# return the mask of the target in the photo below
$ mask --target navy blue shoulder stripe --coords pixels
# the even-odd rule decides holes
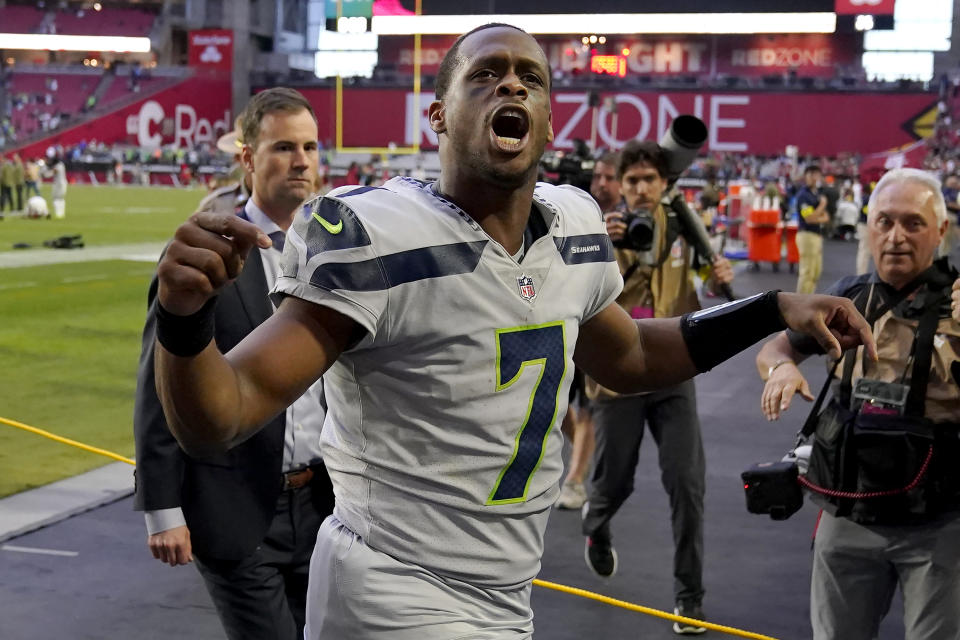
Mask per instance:
[[[372,243],[360,220],[349,206],[335,199],[323,197],[307,203],[304,207],[303,215],[305,220],[298,228],[305,242],[307,250],[306,260],[308,261],[316,255],[328,251],[367,246]]]
[[[344,193],[337,194],[337,197],[341,198],[359,195],[373,190],[386,190],[379,187],[363,186]]]
[[[410,250],[387,255],[377,258],[351,263],[329,263],[318,265],[309,279],[312,285],[328,290],[367,291],[381,291],[403,284],[428,279],[474,272],[488,240],[473,241]]]
[[[562,237],[555,237],[554,240],[558,250],[565,264],[570,265],[600,262],[610,262],[614,261],[613,247],[609,237],[606,233]]]

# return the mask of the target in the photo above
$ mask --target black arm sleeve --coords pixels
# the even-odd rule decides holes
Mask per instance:
[[[777,297],[779,291],[769,291],[764,293],[685,315],[681,317],[681,329],[690,357],[699,372],[707,371],[765,337],[787,327],[780,313]]]

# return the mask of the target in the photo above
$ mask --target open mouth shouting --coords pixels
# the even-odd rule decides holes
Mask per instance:
[[[514,104],[509,104],[498,108],[491,119],[491,137],[496,148],[501,151],[509,153],[516,153],[522,151],[529,139],[530,121],[527,111],[521,106]]]

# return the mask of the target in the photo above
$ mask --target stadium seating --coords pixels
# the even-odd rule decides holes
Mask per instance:
[[[127,36],[144,37],[148,36],[156,18],[155,14],[141,9],[131,8],[106,7],[99,12],[90,10],[82,12],[68,11],[60,11],[56,13],[55,25],[58,34],[75,35],[120,36]]]
[[[2,31],[10,33],[35,33],[40,25],[44,15],[42,11],[31,6],[21,5],[8,5],[4,7],[0,7],[0,22],[3,26]]]
[[[143,77],[138,81],[140,89],[137,93],[130,89],[129,73],[119,72],[113,79],[112,83],[100,99],[97,105],[98,109],[104,110],[122,102],[133,96],[143,97],[152,93],[158,88],[169,82],[169,78],[159,77]]]
[[[28,98],[28,103],[19,108],[15,107],[12,111],[12,119],[15,129],[22,135],[30,135],[40,129],[38,116],[43,113],[53,114],[60,113],[76,114],[80,111],[88,96],[93,92],[100,80],[100,75],[80,74],[14,73],[11,77],[10,94],[16,100],[25,93]],[[58,86],[56,91],[49,90],[47,82],[55,78]],[[44,98],[49,93],[52,99],[51,104],[46,104]]]
[[[68,35],[120,36],[133,36],[144,37],[148,36],[156,19],[156,14],[139,8],[106,7],[100,11],[61,10],[53,12],[53,25],[57,34]],[[34,33],[38,32],[46,14],[43,10],[27,5],[8,5],[0,8],[0,25],[3,25],[2,31],[10,33]]]

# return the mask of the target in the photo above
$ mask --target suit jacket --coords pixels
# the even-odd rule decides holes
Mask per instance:
[[[238,560],[252,553],[265,536],[275,512],[277,499],[282,489],[282,468],[286,413],[282,412],[246,441],[215,457],[200,459],[186,455],[169,431],[155,388],[154,365],[155,318],[158,280],[154,275],[148,294],[148,312],[143,334],[135,403],[134,428],[136,451],[135,510],[154,510],[181,507],[190,532],[193,551],[202,558]],[[220,350],[225,353],[273,313],[260,254],[255,247],[249,254],[241,274],[220,292],[215,309],[215,340]],[[332,512],[333,498],[329,478],[323,469],[315,469],[313,492],[314,505],[323,515]]]

